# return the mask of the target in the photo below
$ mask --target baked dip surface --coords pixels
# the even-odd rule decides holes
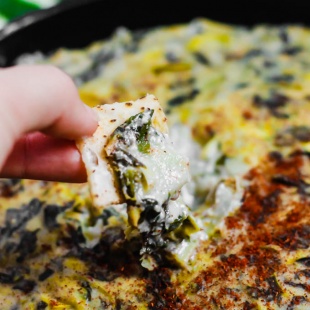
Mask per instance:
[[[150,270],[141,266],[140,245],[125,238],[129,226],[125,207],[99,209],[92,205],[87,184],[80,185],[24,180],[0,180],[0,309],[257,309],[309,309],[310,305],[310,45],[310,30],[300,26],[257,26],[250,29],[199,19],[187,24],[132,32],[124,28],[117,29],[111,38],[80,50],[60,49],[47,58],[39,53],[21,57],[18,63],[50,63],[58,66],[72,76],[79,87],[81,98],[90,106],[135,100],[149,93],[157,96],[168,118],[170,136],[177,151],[189,158],[191,179],[182,189],[183,202],[191,208],[200,230],[184,240],[185,251],[174,252],[172,257],[158,256],[156,269]]]

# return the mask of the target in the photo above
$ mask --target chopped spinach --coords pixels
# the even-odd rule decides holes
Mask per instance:
[[[184,80],[178,80],[174,82],[169,86],[171,90],[177,89],[181,89],[185,87],[192,87],[193,83],[194,85],[195,79],[196,78],[191,77],[191,78]]]
[[[0,273],[0,283],[5,284],[10,284],[14,283],[14,275],[12,274]]]
[[[38,303],[36,307],[36,310],[45,310],[48,306],[48,304],[46,302],[42,301],[38,302]]]
[[[282,94],[276,92],[272,92],[268,98],[263,98],[259,95],[255,95],[253,98],[253,105],[258,108],[265,108],[269,110],[271,114],[277,118],[288,118],[288,115],[285,114],[279,111],[280,110],[278,109],[283,107],[288,103],[290,99],[286,96]]]
[[[89,272],[89,276],[90,276],[95,279],[101,281],[112,281],[119,276],[119,274],[110,270],[104,269],[105,268],[100,268],[100,271],[99,268],[92,268]]]
[[[169,63],[175,63],[179,61],[180,61],[180,60],[176,54],[172,52],[167,52],[165,55],[165,57]]]
[[[139,184],[144,184],[145,182],[145,178],[144,174],[140,171],[136,169],[132,169],[129,167],[121,174],[120,179],[123,186],[123,192],[126,198],[132,200],[136,201],[136,194],[139,189]]]
[[[134,53],[138,51],[140,43],[146,35],[147,34],[149,30],[147,29],[141,29],[133,32],[131,38],[131,42],[127,45],[126,50],[130,53]]]
[[[148,134],[151,123],[151,119],[149,119],[149,121],[141,126],[141,128],[137,137],[137,143],[139,151],[143,153],[148,153],[150,149],[150,143],[148,139]]]
[[[83,287],[86,291],[86,299],[87,301],[91,301],[92,299],[92,289],[89,283],[89,282],[86,281],[82,281],[81,283],[82,289]]]
[[[49,229],[53,229],[59,226],[56,219],[58,215],[68,209],[71,205],[60,206],[56,205],[47,205],[44,209],[44,215],[43,213],[44,218],[44,222],[45,226]]]
[[[290,41],[290,39],[287,27],[281,27],[279,30],[279,37],[281,41],[285,44],[288,44]]]
[[[268,284],[269,288],[255,287],[247,287],[247,291],[249,295],[250,296],[255,299],[263,298],[264,300],[269,301],[276,300],[278,305],[281,302],[283,291],[279,285],[275,276],[271,276],[265,280]]]
[[[40,282],[41,281],[44,281],[52,275],[54,274],[54,270],[49,268],[48,267],[45,271],[40,274],[38,278]]]
[[[208,58],[203,54],[199,52],[195,52],[194,54],[193,52],[193,55],[196,61],[201,64],[204,65],[210,65],[210,62]]]
[[[293,75],[289,74],[284,74],[280,75],[277,75],[269,77],[267,80],[274,83],[290,83],[294,81],[295,77]]]
[[[6,227],[8,230],[10,235],[14,232],[19,230],[23,228],[23,227],[26,223],[40,212],[41,208],[42,208],[43,202],[37,199],[34,199],[30,201],[28,205],[24,205],[20,208],[19,209],[11,208],[13,209],[8,209],[6,213],[5,223]]]
[[[298,46],[291,46],[284,48],[282,51],[282,53],[290,56],[294,56],[298,54],[303,51],[302,47]]]
[[[305,297],[303,296],[294,296],[291,301],[287,308],[287,310],[292,310],[296,309],[296,305],[300,305],[302,303],[307,301]]]
[[[22,183],[22,180],[18,179],[3,179],[1,180],[0,181],[0,197],[12,197],[21,191],[25,190],[24,189],[24,187]]]
[[[268,293],[272,296],[273,301],[275,299],[276,301],[277,299],[278,305],[281,300],[281,296],[283,293],[283,291],[280,286],[275,276],[274,276],[267,278],[267,284],[268,282],[270,289],[269,287]]]
[[[304,265],[308,267],[310,267],[310,257],[303,257],[305,258],[301,258],[295,261],[297,262]]]
[[[277,64],[273,61],[269,60],[265,60],[263,64],[265,68],[272,68],[276,66]]]
[[[13,289],[16,289],[21,291],[27,294],[28,293],[29,293],[33,290],[36,285],[35,281],[26,279],[22,279],[16,283],[13,287]]]
[[[190,93],[182,95],[179,95],[175,97],[168,100],[167,104],[172,107],[178,106],[186,102],[187,101],[194,100],[195,98],[200,92],[198,89],[193,89]]]
[[[289,146],[293,145],[296,141],[303,142],[310,142],[310,127],[304,126],[292,126],[280,132],[276,135],[275,140],[275,145],[280,146]]]
[[[104,225],[107,225],[108,223],[109,218],[115,216],[120,216],[118,212],[113,208],[108,208],[103,210],[102,214],[97,217],[97,221],[98,219],[102,219]]]
[[[134,134],[135,141],[137,144],[139,151],[143,153],[148,153],[150,148],[149,137],[149,133],[151,126],[154,110],[147,110],[149,111],[142,112],[129,118],[125,123],[117,128],[112,135],[112,140],[116,138],[116,139],[120,139],[125,146],[129,146],[134,142],[130,139]]]
[[[257,107],[263,107],[267,108],[271,110],[279,108],[284,106],[288,103],[289,99],[289,98],[284,95],[277,93],[273,93],[270,97],[265,99],[263,98],[259,95],[255,95],[253,98],[253,104]]]
[[[244,59],[248,59],[246,60],[263,55],[263,51],[260,49],[251,49],[253,50],[249,50],[244,56]]]
[[[80,80],[85,83],[96,78],[100,73],[105,65],[115,58],[115,53],[104,49],[95,54],[92,58],[92,63],[90,67],[84,72],[77,77]]]
[[[13,284],[18,282],[24,279],[24,275],[29,273],[29,269],[24,267],[18,266],[16,266],[7,268],[5,273],[0,272],[0,283],[7,284]]]
[[[23,231],[21,234],[21,238],[20,242],[17,247],[16,252],[20,254],[19,255],[17,259],[17,262],[23,262],[27,255],[31,254],[32,253],[36,250],[37,234],[38,230],[34,230],[36,231]]]
[[[290,286],[305,289],[303,290],[307,290],[307,285],[303,283],[296,283],[292,281],[284,281],[284,283]]]
[[[306,195],[308,194],[307,190],[310,186],[310,184],[306,183],[304,180],[300,179],[293,179],[284,175],[274,175],[272,178],[272,182],[274,183],[283,185],[289,187],[295,187],[297,188],[299,193],[302,194]]]
[[[70,238],[75,245],[78,245],[82,243],[82,244],[86,242],[86,240],[83,234],[81,226],[79,226],[76,230],[71,224],[67,225],[68,234],[70,235]]]
[[[295,127],[290,127],[288,130],[293,137],[299,141],[304,142],[310,142],[310,127],[304,126],[293,126]]]
[[[241,82],[235,85],[236,90],[237,89],[241,89],[245,88],[249,86],[249,84],[245,82]]]

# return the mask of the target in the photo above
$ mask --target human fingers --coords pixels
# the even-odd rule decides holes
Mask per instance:
[[[16,140],[20,138],[24,133],[40,130],[58,137],[70,139],[75,139],[84,135],[89,135],[93,133],[97,126],[97,120],[92,110],[80,101],[76,88],[70,77],[57,68],[43,65],[45,66],[19,66],[0,70],[0,107],[1,111],[0,118],[0,170],[9,153],[12,149]]]
[[[75,182],[79,183],[86,181],[86,171],[79,152],[76,147],[74,142],[68,140],[52,137],[38,132],[25,135],[17,141],[11,153],[6,161],[0,174],[0,177],[11,178],[17,178],[36,179],[50,181]]]

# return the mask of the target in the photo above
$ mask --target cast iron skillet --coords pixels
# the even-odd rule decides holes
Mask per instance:
[[[176,0],[172,1],[166,0],[146,0],[142,1],[130,0],[68,0],[51,9],[33,12],[11,23],[0,32],[0,66],[8,66],[13,64],[16,57],[22,54],[39,50],[46,53],[62,46],[69,47],[82,47],[95,40],[101,39],[110,35],[116,27],[122,25],[132,29],[143,29],[155,26],[186,22],[196,17],[205,17],[228,23],[244,25],[251,25],[259,23],[265,23],[276,24],[289,23],[310,24],[310,3],[299,0],[283,0],[279,1],[271,0],[226,1],[214,0]]]

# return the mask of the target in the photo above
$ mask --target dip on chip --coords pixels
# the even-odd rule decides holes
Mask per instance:
[[[167,120],[157,99],[150,94],[136,101],[101,105],[94,108],[99,118],[99,125],[93,136],[85,138],[77,143],[86,166],[93,203],[100,209],[108,208],[122,204],[126,204],[130,228],[127,232],[127,238],[136,237],[140,235],[142,239],[142,248],[140,252],[149,261],[150,255],[164,248],[170,252],[184,239],[189,237],[191,233],[198,231],[198,227],[191,215],[180,194],[181,188],[189,179],[188,160],[179,154],[174,148],[167,134]],[[146,267],[151,268],[149,264],[143,263]]]

